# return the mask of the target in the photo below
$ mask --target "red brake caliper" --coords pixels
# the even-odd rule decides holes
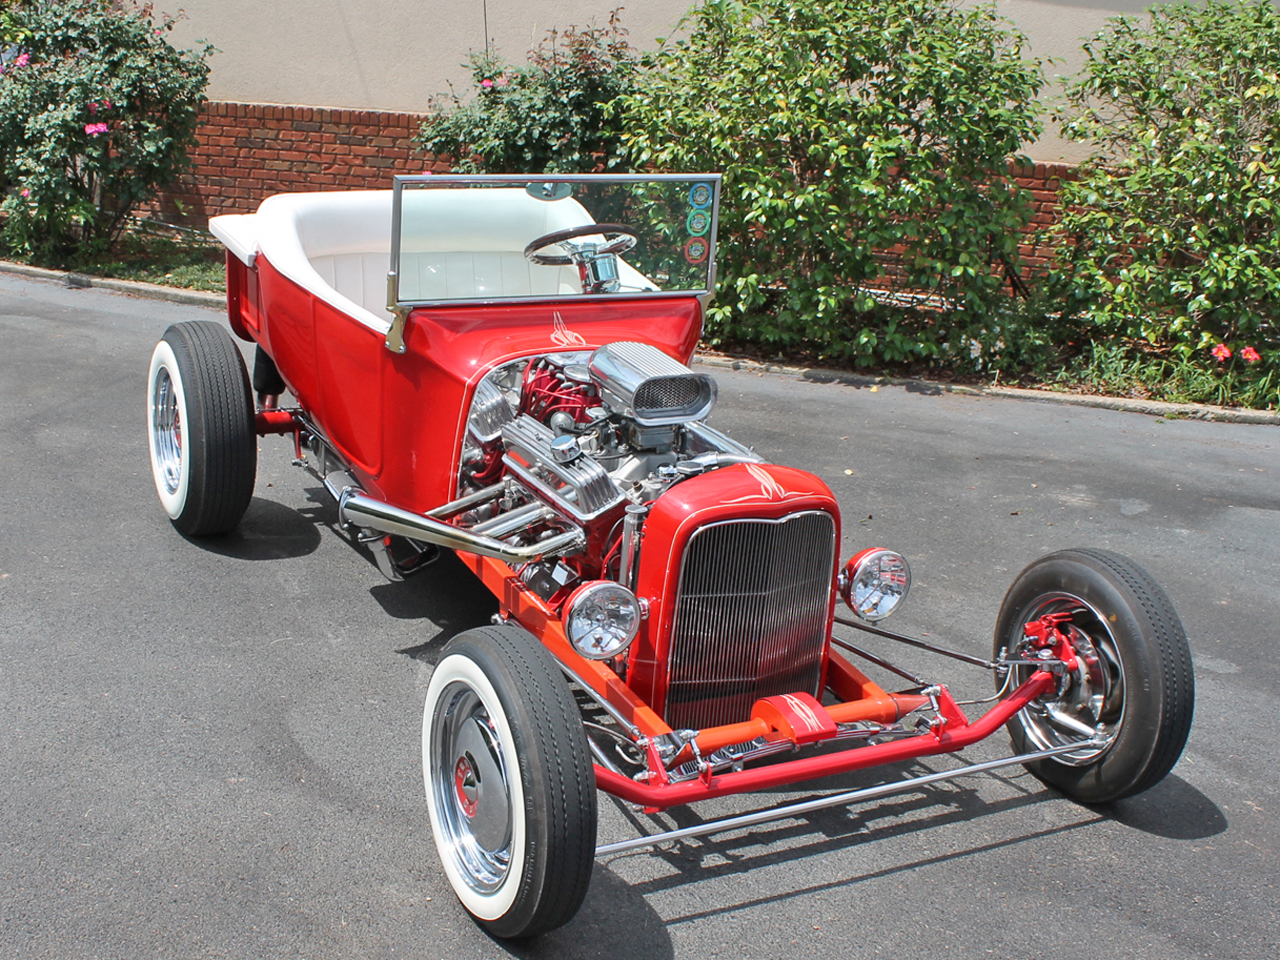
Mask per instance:
[[[463,754],[458,760],[455,766],[455,790],[460,807],[468,818],[475,817],[478,801],[477,783],[473,767],[467,757]],[[468,790],[476,796],[469,795]]]
[[[1034,648],[1051,651],[1053,656],[1064,664],[1070,674],[1078,670],[1079,664],[1075,651],[1067,632],[1061,625],[1071,621],[1073,614],[1065,612],[1044,615],[1037,620],[1024,625],[1024,635]]]

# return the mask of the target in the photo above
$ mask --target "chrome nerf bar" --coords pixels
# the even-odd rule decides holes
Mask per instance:
[[[1103,744],[1097,741],[1079,741],[1048,749],[986,762],[824,797],[789,805],[709,822],[689,827],[598,846],[595,852],[598,857],[656,845],[665,842],[739,829],[775,820],[798,816],[821,809],[871,800],[938,782],[1047,758]]]

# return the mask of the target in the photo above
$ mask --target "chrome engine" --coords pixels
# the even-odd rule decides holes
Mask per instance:
[[[678,481],[730,463],[757,462],[761,459],[741,444],[700,422],[713,408],[717,393],[713,378],[693,371],[649,344],[624,342],[606,345],[591,353],[580,351],[545,355],[496,367],[478,384],[471,407],[459,481],[459,495],[482,489],[504,473],[571,523],[588,523],[628,503],[648,503]]]

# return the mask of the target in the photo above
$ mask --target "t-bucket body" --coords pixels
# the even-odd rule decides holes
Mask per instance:
[[[567,348],[585,349],[620,340],[641,340],[685,361],[691,356],[701,330],[701,297],[710,290],[709,267],[689,271],[697,286],[678,293],[645,291],[643,297],[581,293],[575,269],[528,264],[521,251],[526,242],[555,228],[590,223],[577,200],[564,212],[558,203],[535,200],[517,183],[470,185],[442,178],[399,178],[393,191],[280,195],[266,200],[255,215],[216,217],[210,227],[228,246],[228,304],[231,326],[242,338],[255,340],[270,355],[293,396],[325,429],[327,438],[369,490],[407,508],[425,511],[453,498],[468,406],[478,377],[498,363]],[[393,300],[388,307],[388,266],[394,253],[398,270],[391,274]],[[678,179],[664,193],[688,192],[695,185]],[[389,355],[386,343],[394,329],[402,351]]]
[[[717,399],[714,380],[688,367],[714,287],[720,177],[713,175],[396,177],[393,190],[273,196],[255,214],[215,218],[210,227],[227,247],[229,325],[257,347],[252,390],[234,344],[210,324],[177,324],[155,349],[149,391],[150,448],[158,493],[174,525],[189,535],[216,535],[237,525],[252,493],[257,434],[292,435],[297,460],[334,495],[340,528],[367,546],[392,581],[424,570],[447,547],[487,585],[500,606],[494,626],[462,634],[445,647],[429,685],[422,738],[428,807],[443,865],[463,905],[497,936],[527,936],[566,922],[581,903],[593,856],[881,795],[926,782],[1020,762],[1080,799],[1101,803],[1151,786],[1172,767],[1185,741],[1192,705],[1185,635],[1161,589],[1132,562],[1102,551],[1061,551],[1028,566],[1005,598],[990,659],[942,649],[876,625],[906,597],[911,571],[901,554],[864,544],[842,565],[840,506],[821,478],[768,460],[705,422]],[[1003,759],[595,848],[596,788],[651,811],[728,794],[779,787],[850,770],[961,750],[1008,724],[1018,751]],[[836,624],[917,646],[993,671],[999,691],[972,721],[943,684],[919,678],[835,633]],[[893,693],[862,672],[870,664],[896,679]],[[859,619],[836,613],[841,598]]]

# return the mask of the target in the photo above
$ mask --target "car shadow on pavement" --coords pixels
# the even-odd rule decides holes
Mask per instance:
[[[437,632],[425,643],[402,649],[398,652],[433,665],[438,661],[441,650],[448,641],[463,631],[490,623],[498,608],[496,600],[475,575],[459,561],[451,550],[442,550],[439,558],[424,569],[407,580],[395,583],[386,582],[370,588],[370,594],[389,616],[403,620],[426,620],[437,626]]]
[[[829,808],[738,834],[698,838],[695,845],[683,844],[660,850],[620,856],[658,856],[674,872],[630,885],[635,893],[648,896],[697,882],[748,873],[764,867],[836,852],[864,842],[884,842],[932,831],[985,816],[995,816],[1058,799],[1048,788],[995,801],[980,800],[977,789],[954,783],[924,787],[917,795],[853,810],[843,807]],[[668,924],[690,922],[787,901],[989,853],[1095,826],[1106,821],[1107,816],[1080,806],[1080,819],[914,860],[877,856],[875,869],[744,901],[732,902],[686,915],[666,918]],[[679,827],[700,822],[699,816],[686,808],[667,812]],[[903,853],[920,849],[918,844],[903,844]]]
[[[662,860],[671,872],[630,886],[639,895],[655,894],[696,882],[747,873],[766,866],[823,855],[861,843],[891,841],[974,820],[1061,800],[1060,794],[1024,773],[1006,775],[987,773],[1018,793],[992,801],[983,799],[976,785],[981,778],[966,778],[923,787],[913,793],[863,806],[836,806],[742,830],[619,855],[623,857],[650,856]],[[893,862],[880,859],[876,869],[783,893],[732,903],[685,916],[668,918],[668,923],[694,921],[774,903],[1004,849],[1112,821],[1173,840],[1198,840],[1223,832],[1229,824],[1221,811],[1207,796],[1173,774],[1144,794],[1104,807],[1075,806],[1080,815],[1058,825],[913,861]],[[639,834],[700,825],[705,819],[690,808],[674,808],[654,819],[637,814],[616,800],[614,806]],[[844,790],[872,783],[864,774],[827,779],[826,786]],[[791,793],[785,802],[792,803],[804,798]],[[707,820],[737,813],[721,811]],[[903,845],[905,851],[919,846]]]
[[[301,511],[255,495],[237,529],[220,537],[186,538],[191,543],[208,552],[235,559],[256,561],[289,559],[309,555],[320,547],[323,521],[318,509]]]
[[[665,960],[674,956],[674,948],[665,922],[653,909],[640,891],[619,877],[604,865],[597,863],[594,869],[590,887],[582,908],[568,925],[526,943],[492,940],[495,946],[522,960],[573,960],[577,958],[615,957],[631,960]]]
[[[1096,808],[1098,812],[1125,826],[1164,838],[1178,840],[1200,840],[1222,833],[1228,828],[1228,820],[1219,807],[1207,796],[1178,776],[1171,774],[1158,784],[1142,794],[1116,802],[1108,807]]]

